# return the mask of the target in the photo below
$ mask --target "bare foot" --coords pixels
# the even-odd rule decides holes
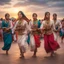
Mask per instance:
[[[55,53],[53,51],[50,56],[50,57],[54,57],[55,55]]]
[[[34,55],[31,57],[35,58],[38,56]]]
[[[25,57],[24,56],[20,56],[20,58],[24,59]]]

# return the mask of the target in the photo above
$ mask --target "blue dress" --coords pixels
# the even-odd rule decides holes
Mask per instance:
[[[8,32],[4,32],[3,30],[3,37],[4,45],[2,49],[3,50],[9,50],[11,46],[12,40],[12,31],[10,30],[9,34]],[[9,27],[9,22],[2,21],[2,28],[7,27],[5,28]]]

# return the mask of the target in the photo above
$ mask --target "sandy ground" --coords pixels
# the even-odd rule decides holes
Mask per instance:
[[[0,64],[64,64],[64,42],[63,45],[61,42],[60,44],[60,39],[58,39],[58,42],[60,46],[60,47],[61,48],[56,51],[57,55],[51,58],[50,56],[49,58],[49,54],[46,53],[44,48],[44,44],[43,40],[41,40],[42,44],[41,42],[41,47],[38,49],[37,56],[36,58],[32,58],[33,52],[31,52],[31,51],[27,49],[27,52],[25,54],[25,59],[21,59],[19,58],[20,56],[19,47],[18,49],[18,44],[17,43],[13,43],[10,50],[9,51],[9,55],[5,55],[5,51],[4,51],[1,49],[3,45],[3,42],[0,42]]]

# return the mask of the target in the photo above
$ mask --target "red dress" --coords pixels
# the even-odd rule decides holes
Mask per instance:
[[[43,21],[41,28],[43,29],[44,33],[44,47],[47,53],[57,50],[59,47],[60,49],[59,43],[58,45],[57,41],[55,41],[53,33],[53,28],[54,30],[53,25],[52,21],[51,20],[48,24],[46,21]],[[45,29],[45,30],[44,31],[44,29]]]
[[[59,43],[58,45],[57,41],[54,40],[54,35],[53,34],[47,35],[45,33],[44,38],[44,43],[45,41],[44,45],[46,52],[49,53],[49,52],[57,50],[59,47],[60,49]]]

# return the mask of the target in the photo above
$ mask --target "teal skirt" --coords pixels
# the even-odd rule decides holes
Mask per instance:
[[[10,31],[10,33],[3,32],[3,37],[4,45],[2,49],[3,50],[9,50],[11,46],[12,40],[12,31]]]

